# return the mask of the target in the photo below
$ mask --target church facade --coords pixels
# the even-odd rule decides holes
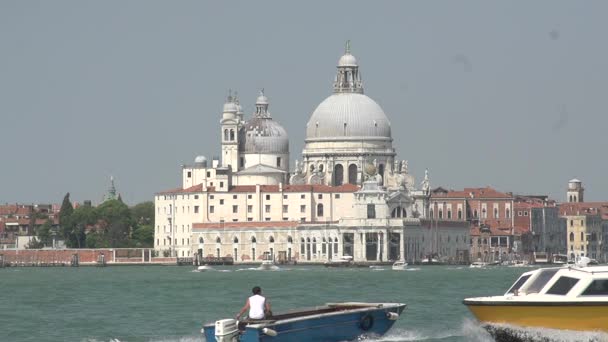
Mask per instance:
[[[358,63],[347,44],[346,52],[339,60],[332,94],[320,103],[310,117],[306,126],[306,138],[302,156],[290,167],[289,139],[286,130],[270,115],[268,99],[262,91],[256,101],[255,112],[246,120],[238,98],[229,96],[224,106],[220,121],[221,157],[210,161],[202,156],[196,157],[193,165],[182,166],[182,185],[176,189],[160,192],[155,195],[155,250],[178,257],[231,257],[236,262],[259,262],[270,259],[282,262],[302,262],[321,263],[347,256],[358,262],[386,262],[399,259],[415,262],[433,257],[443,261],[466,262],[469,246],[469,227],[467,223],[432,219],[429,214],[430,196],[430,183],[427,171],[419,185],[408,169],[408,161],[398,159],[394,148],[390,121],[380,106],[364,93]]]

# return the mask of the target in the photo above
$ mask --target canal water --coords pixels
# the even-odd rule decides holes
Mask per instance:
[[[259,285],[270,300],[275,313],[285,310],[342,301],[401,302],[409,305],[388,335],[371,341],[475,341],[484,342],[493,340],[479,326],[462,303],[464,297],[500,294],[526,269],[503,267],[480,269],[452,266],[427,266],[413,267],[406,271],[392,271],[389,266],[383,270],[363,268],[328,268],[313,266],[285,266],[279,271],[260,271],[243,266],[217,267],[217,271],[193,272],[194,267],[158,266],[68,268],[12,268],[0,269],[0,341],[204,341],[200,331],[202,323],[235,316],[255,285]]]

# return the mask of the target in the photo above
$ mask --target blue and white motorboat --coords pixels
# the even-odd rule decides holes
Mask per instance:
[[[349,341],[354,340],[361,336],[380,336],[386,333],[400,316],[406,305],[401,303],[373,303],[347,302],[345,303],[328,303],[322,306],[297,310],[276,315],[264,320],[246,321],[239,322],[234,319],[223,319],[203,326],[203,332],[207,341],[228,342],[260,342],[264,341],[281,342],[302,342],[307,341],[326,342]]]

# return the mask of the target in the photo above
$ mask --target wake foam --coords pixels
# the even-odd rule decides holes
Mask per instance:
[[[484,325],[484,328],[494,337],[497,342],[604,342],[608,341],[608,333],[585,331],[561,330],[555,329],[522,327],[503,324]]]

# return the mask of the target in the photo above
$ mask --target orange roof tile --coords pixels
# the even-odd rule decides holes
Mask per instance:
[[[432,198],[459,198],[468,199],[491,198],[502,198],[509,199],[513,198],[512,194],[500,192],[490,187],[483,188],[464,188],[462,191],[446,190],[442,188],[438,188],[433,191],[431,195]]]

